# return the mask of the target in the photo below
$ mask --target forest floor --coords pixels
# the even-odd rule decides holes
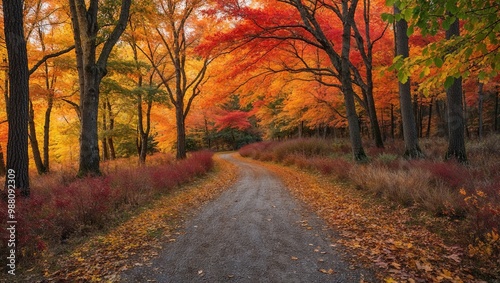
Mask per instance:
[[[374,273],[361,267],[339,246],[333,243],[340,237],[326,226],[325,222],[293,198],[278,177],[264,167],[248,161],[234,158],[230,153],[221,157],[236,165],[241,173],[238,181],[218,198],[202,207],[193,218],[186,222],[182,234],[172,243],[167,244],[151,263],[138,266],[121,274],[121,282],[375,282]]]
[[[102,235],[93,237],[53,263],[48,263],[43,278],[33,277],[28,282],[285,282],[485,282],[474,279],[469,264],[462,260],[463,251],[455,246],[445,244],[440,236],[431,232],[415,218],[403,208],[391,207],[366,198],[330,179],[294,168],[242,158],[235,154],[216,154],[216,170],[207,177],[159,199],[126,222]]]

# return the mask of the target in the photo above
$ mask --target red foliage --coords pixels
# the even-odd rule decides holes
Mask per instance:
[[[251,125],[248,119],[249,117],[249,113],[238,110],[233,111],[229,111],[218,117],[216,121],[215,127],[220,131],[228,128],[232,129],[243,130],[247,129],[251,127]]]
[[[116,210],[122,211],[150,200],[153,195],[158,192],[171,190],[178,186],[206,173],[213,167],[212,152],[204,151],[191,154],[189,158],[175,163],[162,164],[154,166],[119,170],[112,175],[100,177],[78,179],[68,184],[61,184],[51,188],[38,188],[34,185],[30,198],[16,197],[16,220],[17,244],[20,249],[19,257],[33,257],[45,249],[52,243],[64,241],[76,234],[83,235],[89,232],[103,228],[114,218]],[[0,236],[1,240],[0,249],[5,250],[9,232],[5,229],[9,227],[4,223],[0,229]],[[0,201],[0,216],[5,221],[7,217],[7,201]]]
[[[443,182],[451,188],[457,189],[468,185],[468,182],[472,177],[466,167],[455,162],[450,161],[446,162],[439,162],[424,160],[419,160],[411,162],[412,164],[430,171],[436,179]]]

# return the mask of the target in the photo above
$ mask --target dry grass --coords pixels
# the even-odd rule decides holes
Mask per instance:
[[[390,209],[376,199],[368,198],[360,191],[338,183],[331,178],[308,171],[267,163],[262,164],[279,176],[295,196],[309,205],[341,236],[335,239],[334,245],[340,244],[347,248],[350,254],[356,255],[351,258],[353,268],[361,264],[366,264],[370,267],[374,267],[381,282],[482,282],[474,278],[474,266],[468,261],[464,249],[458,247],[445,244],[441,237],[429,231],[426,227],[414,224],[416,220],[407,208],[396,207]],[[419,222],[425,222],[429,220],[426,215],[420,215]]]
[[[464,165],[443,159],[448,143],[443,139],[421,140],[420,145],[427,158],[420,160],[406,160],[400,156],[404,151],[402,142],[387,143],[386,149],[366,147],[372,161],[366,164],[356,164],[345,159],[345,144],[325,141],[321,142],[321,149],[327,142],[332,150],[324,149],[321,154],[313,155],[298,154],[296,150],[282,150],[277,156],[276,148],[294,148],[296,141],[287,141],[282,145],[275,143],[263,149],[260,145],[250,145],[244,150],[248,153],[258,150],[259,156],[247,154],[257,159],[261,156],[270,156],[267,160],[279,161],[283,164],[320,173],[326,176],[333,176],[359,189],[359,190],[384,199],[392,206],[400,206],[411,209],[412,213],[428,215],[431,223],[442,223],[442,225],[427,225],[431,229],[442,234],[448,242],[460,243],[468,255],[467,259],[475,262],[478,272],[485,274],[500,274],[500,240],[498,236],[500,229],[500,135],[492,135],[481,141],[468,141],[467,148],[469,163]],[[317,140],[301,140],[300,143],[316,143]],[[314,148],[314,144],[307,147]],[[330,152],[326,156],[323,152]]]
[[[237,171],[232,164],[220,161],[216,156],[215,170],[204,179],[185,185],[174,193],[163,196],[154,202],[148,209],[115,228],[105,235],[93,237],[75,249],[68,255],[57,259],[59,267],[47,266],[48,269],[44,280],[61,280],[65,282],[89,282],[97,279],[111,282],[119,281],[118,273],[131,267],[138,261],[143,264],[157,254],[162,242],[175,241],[177,231],[180,226],[181,220],[186,214],[217,196],[234,182],[237,177]]]
[[[210,171],[213,167],[212,152],[205,151],[191,154],[188,159],[176,162],[164,157],[157,157],[154,165],[143,166],[133,165],[126,160],[116,160],[116,166],[110,166],[106,169],[108,173],[100,177],[89,177],[77,179],[71,170],[33,178],[33,184],[30,198],[25,199],[20,197],[16,198],[16,224],[18,254],[17,261],[18,269],[23,269],[41,259],[43,254],[58,249],[64,249],[64,244],[106,229],[126,219],[130,212],[152,201],[162,195],[175,192],[181,185],[193,181]],[[0,201],[0,212],[2,219],[7,219],[7,202]],[[4,240],[8,236],[7,225],[1,225],[0,230],[0,235]],[[4,252],[7,248],[7,241],[1,241],[0,248]]]

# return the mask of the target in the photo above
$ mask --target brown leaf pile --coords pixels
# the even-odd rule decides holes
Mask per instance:
[[[129,220],[105,235],[94,237],[75,249],[70,255],[58,260],[58,271],[45,271],[45,279],[63,282],[114,282],[119,280],[119,273],[135,265],[147,264],[150,259],[158,254],[162,242],[175,241],[183,217],[190,211],[200,206],[207,201],[217,196],[236,180],[238,170],[234,170],[234,166],[214,156],[216,170],[207,177],[185,186],[173,193],[159,198],[150,208]]]
[[[459,247],[446,245],[439,236],[430,232],[424,227],[411,224],[412,220],[407,209],[402,208],[390,209],[365,198],[354,191],[331,181],[323,176],[273,164],[251,161],[256,162],[266,167],[279,176],[291,191],[293,195],[309,205],[336,231],[340,233],[341,237],[337,242],[343,245],[370,266],[374,266],[379,277],[386,282],[484,282],[474,278],[471,274],[472,269],[464,263],[464,251]]]

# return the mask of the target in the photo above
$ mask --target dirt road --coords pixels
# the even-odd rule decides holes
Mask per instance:
[[[363,279],[369,282],[376,282],[371,272],[355,266],[348,262],[339,247],[332,246],[336,234],[329,230],[322,221],[291,196],[279,180],[263,167],[235,159],[229,153],[221,157],[237,165],[240,171],[240,177],[234,186],[227,190],[217,199],[203,206],[194,217],[187,221],[182,235],[174,242],[165,244],[159,255],[150,266],[142,265],[121,274],[121,282],[313,282],[359,282]]]

